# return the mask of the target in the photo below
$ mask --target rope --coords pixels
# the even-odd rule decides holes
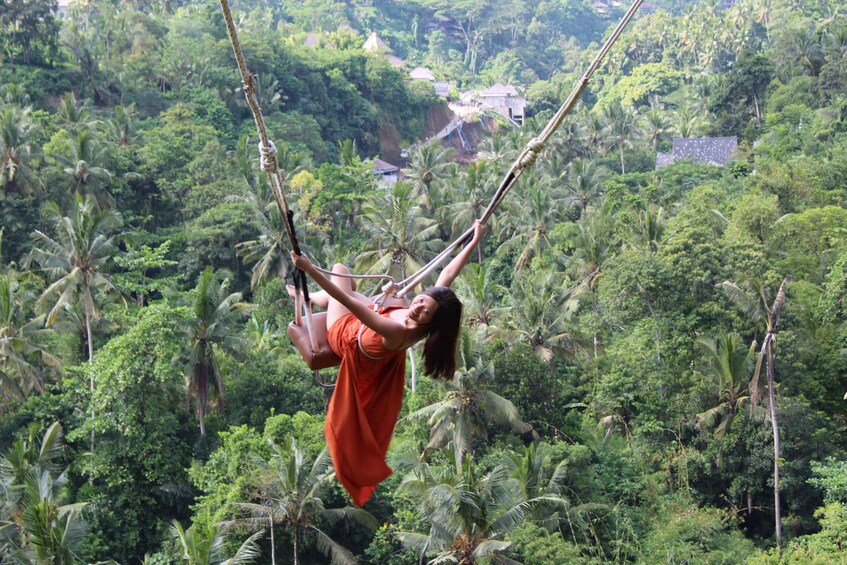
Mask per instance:
[[[261,158],[261,169],[266,172],[278,210],[282,218],[286,218],[285,228],[293,250],[300,256],[301,252],[296,235],[293,222],[293,213],[289,209],[283,188],[283,180],[279,170],[276,155],[277,151],[275,146],[268,136],[261,109],[258,104],[256,97],[256,88],[254,82],[254,76],[248,71],[233,20],[228,0],[219,0],[236,60],[242,79],[242,84],[246,100],[252,112],[258,133]],[[295,287],[302,291],[305,301],[309,304],[308,290],[306,286],[305,274],[298,269],[295,274],[294,281]],[[297,323],[300,323],[299,308],[296,312]]]
[[[590,79],[598,68],[608,52],[636,13],[643,0],[635,0],[598,52],[594,59],[557,112],[550,120],[540,134],[529,142],[509,169],[484,213],[479,219],[483,222],[487,221],[526,169],[532,165],[543,150],[547,142],[559,127],[576,104],[587,86]],[[397,283],[401,288],[396,295],[402,297],[425,279],[440,265],[462,244],[469,241],[473,233],[473,226],[416,273]]]

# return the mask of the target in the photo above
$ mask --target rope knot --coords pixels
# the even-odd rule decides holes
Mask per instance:
[[[258,146],[260,154],[260,168],[266,172],[272,172],[276,170],[277,166],[276,156],[277,154],[277,149],[274,143],[269,138],[267,147],[260,142]]]
[[[519,164],[521,171],[535,162],[539,154],[545,147],[543,142],[537,138],[533,138],[529,143],[527,147],[519,159]]]

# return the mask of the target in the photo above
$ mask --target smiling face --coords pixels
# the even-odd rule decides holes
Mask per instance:
[[[418,294],[413,300],[409,307],[408,318],[412,320],[419,326],[426,326],[431,322],[438,307],[438,303],[433,297],[423,294]]]

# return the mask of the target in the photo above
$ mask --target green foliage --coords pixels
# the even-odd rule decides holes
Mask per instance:
[[[186,504],[191,498],[185,470],[189,464],[195,429],[190,413],[186,409],[180,369],[175,363],[183,346],[178,324],[189,316],[187,311],[154,304],[145,310],[134,327],[124,334],[110,341],[82,372],[97,384],[91,399],[90,410],[95,416],[69,435],[75,440],[81,440],[91,433],[96,433],[95,447],[87,465],[91,483],[80,492],[81,499],[91,501],[91,525],[99,540],[99,557],[128,561],[158,547],[172,519],[183,515]]]
[[[598,100],[598,105],[603,106],[616,99],[626,106],[642,106],[648,104],[651,98],[664,96],[676,90],[681,86],[683,77],[681,73],[675,70],[669,65],[661,63],[652,63],[636,67],[625,77],[616,82],[612,88],[604,90],[604,96]]]

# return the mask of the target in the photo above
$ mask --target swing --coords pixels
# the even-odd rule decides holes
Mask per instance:
[[[480,220],[486,222],[526,169],[533,164],[549,139],[555,132],[580,98],[590,79],[606,55],[637,11],[643,0],[635,0],[603,45],[594,59],[560,108],[537,137],[531,139],[506,174]],[[301,255],[293,224],[293,213],[288,207],[276,158],[276,148],[268,137],[261,110],[257,103],[254,76],[248,71],[227,0],[219,0],[238,67],[241,73],[245,97],[254,117],[260,141],[261,167],[267,174],[279,212],[288,221],[284,224],[295,254]],[[316,378],[321,386],[332,386],[321,382],[318,373],[320,369],[338,366],[341,360],[331,349],[327,341],[326,313],[312,313],[306,285],[305,274],[298,270],[294,276],[296,301],[303,295],[305,316],[301,316],[299,302],[295,309],[295,320],[290,323],[287,330],[288,336],[310,369],[316,372]],[[450,256],[461,245],[469,241],[473,234],[473,226],[416,273],[397,284],[400,290],[382,298],[405,300],[404,295],[419,284]],[[374,278],[368,275],[349,276],[357,278]]]

